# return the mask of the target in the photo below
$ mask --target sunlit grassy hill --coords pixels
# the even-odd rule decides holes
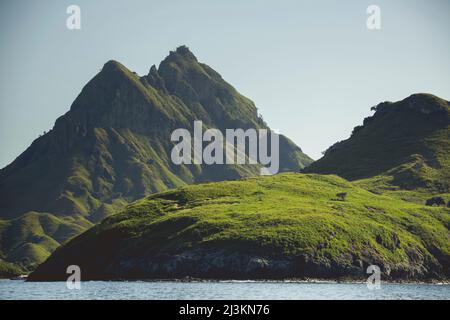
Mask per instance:
[[[31,275],[31,280],[65,280],[67,265],[74,264],[81,266],[84,279],[118,279],[191,277],[210,278],[301,278],[305,277],[336,278],[342,277],[357,278],[365,277],[366,266],[375,264],[381,267],[385,279],[415,279],[446,278],[450,276],[450,210],[444,207],[430,207],[402,200],[394,195],[389,196],[374,194],[334,175],[300,174],[291,173],[235,181],[203,184],[184,187],[146,197],[131,204],[123,212],[112,216],[60,248]]]

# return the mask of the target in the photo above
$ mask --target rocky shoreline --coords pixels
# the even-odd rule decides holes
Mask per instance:
[[[122,255],[104,261],[98,260],[75,259],[75,257],[54,255],[49,263],[45,263],[29,276],[28,281],[59,281],[64,280],[68,277],[65,266],[72,264],[79,265],[82,271],[82,277],[87,280],[113,280],[128,281],[138,280],[157,281],[166,279],[170,281],[225,281],[229,280],[242,281],[301,281],[364,282],[372,273],[367,273],[367,267],[372,264],[367,256],[364,260],[355,260],[350,264],[338,264],[334,261],[320,262],[304,254],[296,256],[273,258],[241,253],[233,253],[221,251],[211,252],[206,252],[202,250],[188,250],[181,254],[167,255],[160,255],[149,257]],[[380,261],[376,261],[381,271],[381,280],[396,283],[418,283],[441,282],[447,280],[439,266],[422,261],[416,265],[388,265]]]

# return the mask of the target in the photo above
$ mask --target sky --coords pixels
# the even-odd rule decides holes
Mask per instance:
[[[158,64],[170,51],[181,45],[187,45],[200,61],[207,64],[217,71],[242,94],[252,99],[268,124],[290,138],[315,160],[321,157],[321,152],[337,141],[348,138],[353,128],[371,114],[370,108],[380,102],[401,100],[414,93],[427,92],[450,101],[450,0],[346,0],[287,1],[217,0],[146,0],[86,0],[0,0],[0,169],[10,163],[42,133],[52,128],[56,119],[67,112],[84,85],[111,59],[117,60],[141,75],[147,74],[151,65]],[[81,30],[70,30],[66,27],[67,7],[73,4],[81,8]],[[381,11],[381,30],[369,30],[366,25],[368,5],[377,5]]]

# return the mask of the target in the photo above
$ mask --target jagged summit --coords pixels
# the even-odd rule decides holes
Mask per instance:
[[[170,51],[169,55],[160,63],[162,63],[178,59],[184,59],[189,60],[198,61],[196,57],[195,56],[186,45],[182,45],[178,47],[177,47],[175,51]]]

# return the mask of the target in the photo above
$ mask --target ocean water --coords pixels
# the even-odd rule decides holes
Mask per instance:
[[[211,282],[157,282],[135,281],[131,282],[99,281],[81,282],[81,289],[68,289],[65,282],[53,282],[33,283],[20,280],[0,280],[0,300],[18,299],[23,300],[43,299],[47,300],[76,299],[113,299],[154,300],[161,299],[170,300],[187,299],[198,300],[202,299],[211,300],[217,299],[232,300],[249,299],[253,300],[264,299],[272,300],[307,299],[398,299],[441,299],[450,300],[450,284],[395,284],[381,283],[380,289],[374,290],[369,290],[365,283],[316,283],[294,282],[259,282],[237,281]]]

